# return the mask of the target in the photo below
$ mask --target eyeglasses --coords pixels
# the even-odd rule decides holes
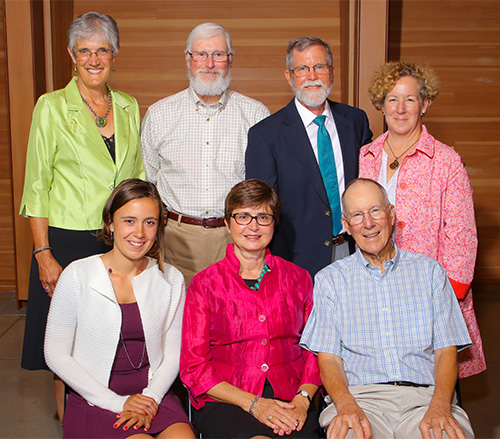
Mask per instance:
[[[211,56],[214,62],[226,62],[232,54],[222,51],[215,51],[210,53],[203,51],[195,51],[191,52],[187,52],[190,56],[193,61],[198,62],[203,62],[207,60],[208,56]]]
[[[92,51],[86,48],[78,49],[75,53],[76,58],[80,61],[84,62],[88,60],[91,56],[95,54],[100,60],[110,60],[114,52],[110,49],[103,47],[96,50],[97,51]]]
[[[259,226],[268,226],[272,224],[274,220],[274,215],[265,213],[260,213],[255,216],[250,215],[248,212],[242,212],[238,213],[234,213],[230,215],[238,225],[249,225],[254,218]]]
[[[377,220],[386,219],[388,212],[388,207],[375,206],[367,212],[356,212],[346,217],[348,223],[352,226],[360,225],[364,220],[365,214],[368,214],[372,220]]]
[[[326,64],[317,64],[313,66],[302,65],[289,70],[296,76],[299,77],[303,77],[308,75],[311,69],[313,69],[316,74],[321,75],[325,75],[330,74],[330,72],[331,66],[330,66]]]

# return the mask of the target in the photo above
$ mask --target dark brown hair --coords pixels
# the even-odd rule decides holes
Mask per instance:
[[[256,179],[250,179],[241,182],[235,185],[228,194],[225,201],[225,221],[229,225],[231,215],[236,208],[241,207],[246,207],[269,206],[274,217],[274,224],[278,225],[280,219],[281,209],[281,203],[275,190],[270,185],[263,181]]]
[[[145,198],[149,198],[155,201],[158,206],[158,225],[155,242],[147,254],[147,255],[157,260],[160,270],[163,270],[163,259],[164,254],[163,245],[164,223],[162,216],[162,202],[159,194],[154,184],[138,179],[128,179],[121,182],[114,190],[108,199],[103,209],[103,229],[98,233],[98,237],[105,241],[108,245],[112,245],[113,241],[110,226],[113,221],[113,217],[116,211],[129,202],[135,199]]]

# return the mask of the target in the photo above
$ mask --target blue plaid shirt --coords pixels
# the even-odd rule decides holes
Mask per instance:
[[[455,295],[444,270],[437,261],[429,257],[396,248],[395,258],[384,263],[385,273],[368,263],[359,249],[353,255],[333,263],[319,272],[315,278],[313,310],[308,320],[301,339],[301,345],[310,351],[334,354],[342,358],[349,385],[371,384],[392,381],[410,381],[416,383],[434,385],[434,350],[454,346],[463,349],[471,344],[470,338]]]

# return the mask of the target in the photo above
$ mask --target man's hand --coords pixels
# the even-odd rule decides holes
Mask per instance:
[[[370,439],[372,436],[370,423],[362,409],[359,406],[354,399],[353,400],[344,404],[337,406],[337,414],[333,419],[327,431],[327,439],[345,439],[349,429],[353,430],[357,439]]]
[[[467,439],[459,424],[453,416],[451,412],[451,408],[449,404],[432,403],[432,401],[419,426],[419,428],[423,439],[431,439],[432,437],[430,430],[432,429],[436,439],[443,439],[442,431],[445,430],[450,439]]]

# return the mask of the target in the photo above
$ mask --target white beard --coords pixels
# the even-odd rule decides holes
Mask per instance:
[[[299,89],[296,88],[293,80],[292,83],[292,89],[295,95],[299,101],[308,107],[318,107],[322,105],[325,101],[329,95],[332,89],[333,84],[332,83],[327,87],[321,80],[317,79],[318,80],[309,80],[305,81]],[[321,89],[314,91],[307,90],[307,86],[321,86]]]
[[[222,75],[222,71],[218,69],[203,69],[199,70],[193,75],[190,69],[188,67],[187,73],[190,85],[196,93],[200,96],[218,96],[223,94],[227,89],[231,81],[231,74],[230,69],[225,76]],[[215,80],[210,82],[206,82],[200,77],[200,73],[205,73],[210,71],[215,72],[219,74]]]

